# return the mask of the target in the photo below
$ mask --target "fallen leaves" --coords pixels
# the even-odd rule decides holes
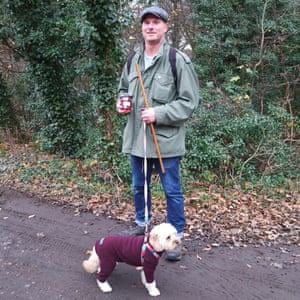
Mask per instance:
[[[208,252],[212,250],[212,247],[209,245],[207,245],[204,249],[203,247],[203,251]]]
[[[42,232],[40,232],[36,234],[38,238],[44,238],[45,236],[46,235]]]
[[[211,185],[207,188],[203,188],[200,183],[194,183],[193,186],[188,187],[189,193],[185,195],[186,228],[185,233],[185,239],[197,239],[215,241],[205,247],[203,251],[211,251],[213,247],[217,247],[222,244],[239,247],[249,244],[292,243],[300,246],[300,196],[298,190],[287,191],[283,189],[274,190],[272,196],[259,193],[253,190],[242,192],[238,187],[224,188]],[[102,215],[124,222],[133,221],[135,217],[135,212],[132,199],[128,195],[128,190],[119,182],[114,182],[112,172],[108,170],[100,171],[99,162],[92,160],[84,162],[37,153],[28,147],[15,145],[13,154],[6,146],[0,158],[0,184],[62,204],[73,205],[77,216],[83,211],[90,211],[96,215]],[[152,207],[154,224],[165,222],[166,218],[166,202],[163,196],[153,195]],[[28,215],[29,220],[36,215]]]
[[[179,267],[181,269],[186,270],[187,268],[187,266],[180,264]]]
[[[271,198],[264,195],[259,195],[254,192],[242,193],[238,190],[224,190],[220,187],[218,192],[212,190],[207,195],[211,195],[209,200],[206,198],[205,202],[196,201],[196,192],[193,193],[192,200],[192,209],[189,205],[189,199],[187,199],[186,211],[189,220],[187,224],[188,229],[194,233],[193,236],[205,237],[227,243],[231,243],[235,246],[242,246],[243,243],[259,243],[264,244],[286,240],[290,243],[299,243],[300,225],[300,201],[299,194],[286,194],[286,198]],[[203,197],[203,190],[199,194],[199,198]]]
[[[283,264],[282,263],[272,262],[270,265],[278,269],[282,269],[283,268]]]

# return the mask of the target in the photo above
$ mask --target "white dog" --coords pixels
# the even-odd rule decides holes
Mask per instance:
[[[155,226],[151,231],[149,235],[135,237],[117,236],[106,237],[97,241],[88,260],[84,260],[82,265],[85,270],[90,273],[98,272],[97,284],[101,291],[105,293],[113,291],[110,285],[107,281],[107,279],[114,269],[117,262],[123,262],[138,267],[142,267],[141,276],[141,281],[148,291],[149,295],[154,296],[160,295],[160,292],[156,286],[156,283],[154,279],[154,272],[159,260],[159,259],[164,251],[172,251],[181,243],[181,239],[177,237],[177,231],[170,223],[163,223],[162,224]]]

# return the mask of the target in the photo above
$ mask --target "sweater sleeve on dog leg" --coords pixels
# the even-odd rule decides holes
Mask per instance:
[[[147,283],[152,283],[154,280],[154,273],[159,261],[159,259],[153,255],[150,251],[147,250],[145,254],[144,263],[143,267]]]
[[[149,261],[145,261],[144,264],[143,268],[144,270],[146,281],[148,283],[152,283],[154,280],[154,274],[157,264],[157,263]]]
[[[116,262],[114,260],[110,260],[106,259],[107,260],[101,260],[100,267],[100,271],[98,275],[98,280],[101,282],[103,282],[107,280],[107,279],[110,275],[114,269],[116,265]]]

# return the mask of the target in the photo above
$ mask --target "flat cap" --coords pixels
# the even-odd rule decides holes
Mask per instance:
[[[144,20],[147,15],[153,15],[160,19],[161,19],[165,22],[168,22],[168,13],[163,9],[157,6],[152,6],[154,7],[150,7],[143,10],[140,17],[141,22],[142,24]]]

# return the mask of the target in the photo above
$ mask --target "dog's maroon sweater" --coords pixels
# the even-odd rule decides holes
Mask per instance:
[[[123,262],[133,266],[142,266],[141,257],[141,249],[144,242],[144,237],[141,236],[137,237],[113,236],[111,237],[106,237],[106,238],[96,242],[95,247],[96,252],[99,257],[100,261],[100,271],[98,275],[98,280],[103,283],[107,279],[114,269],[116,265],[116,262]],[[158,258],[154,256],[152,252],[147,248],[144,255],[143,268],[147,282],[152,283],[154,279],[154,272],[159,260]],[[163,252],[159,252],[159,258]]]

